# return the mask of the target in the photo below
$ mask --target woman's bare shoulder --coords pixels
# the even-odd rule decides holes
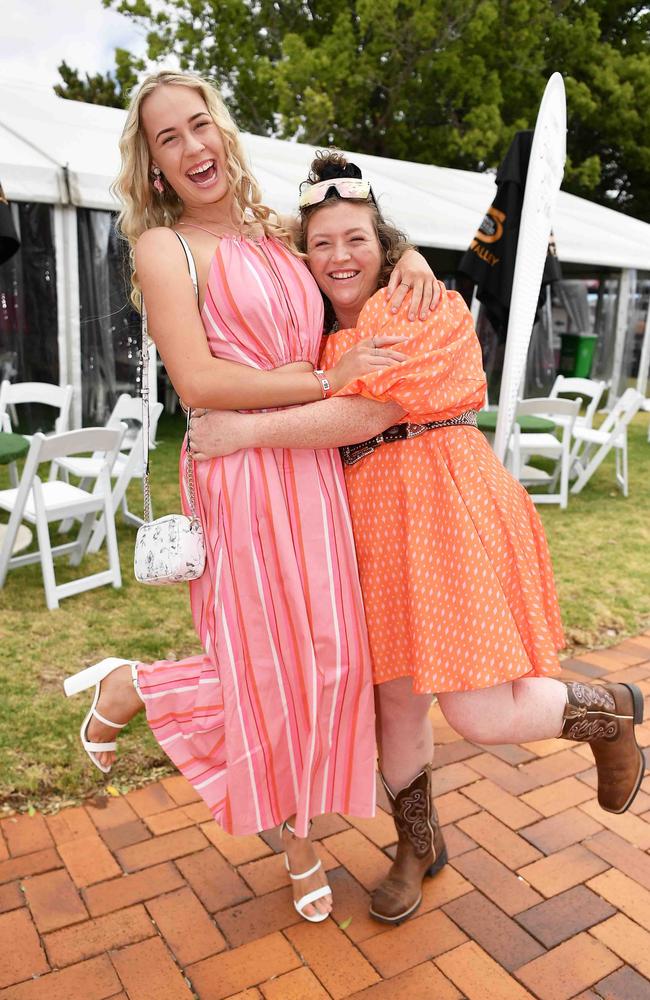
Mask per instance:
[[[138,238],[135,245],[136,261],[145,262],[154,257],[158,257],[162,254],[166,257],[180,244],[174,232],[170,227],[161,226],[145,230]]]
[[[135,246],[135,260],[136,268],[141,277],[155,273],[178,271],[178,265],[183,257],[183,252],[178,239],[172,229],[167,227],[156,227],[145,231],[138,239]]]

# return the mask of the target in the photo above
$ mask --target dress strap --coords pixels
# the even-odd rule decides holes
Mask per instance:
[[[198,296],[198,284],[196,264],[190,248],[187,242],[181,234],[174,230],[175,234],[179,240],[183,248],[187,261],[188,267],[196,295]]]

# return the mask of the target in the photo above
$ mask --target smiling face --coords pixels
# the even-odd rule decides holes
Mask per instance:
[[[378,288],[380,271],[383,265],[383,253],[376,233],[372,206],[365,202],[331,198],[309,217],[306,236],[308,261],[313,275],[321,290],[331,302],[340,325],[346,328],[353,327],[364,304]]]
[[[199,91],[190,86],[160,85],[142,103],[141,118],[153,165],[157,166],[187,208],[203,208],[218,202],[225,215],[229,217],[232,204],[232,194],[226,172],[226,152],[221,132],[213,120]]]

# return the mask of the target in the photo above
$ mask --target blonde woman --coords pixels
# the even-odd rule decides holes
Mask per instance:
[[[375,752],[372,683],[364,617],[340,460],[333,450],[255,449],[195,466],[196,499],[207,543],[207,566],[203,577],[190,585],[192,613],[204,654],[179,662],[161,661],[148,665],[111,658],[67,680],[68,694],[95,685],[95,699],[82,725],[81,738],[94,763],[106,772],[112,764],[115,734],[144,703],[151,729],[170,758],[201,794],[226,832],[246,835],[281,824],[297,911],[309,921],[325,920],[331,908],[331,893],[308,835],[312,816],[333,811],[370,816],[375,806]],[[119,224],[133,251],[135,301],[146,300],[150,332],[177,393],[191,407],[259,409],[316,401],[371,369],[398,363],[403,356],[391,348],[400,338],[379,338],[354,349],[328,372],[315,371],[324,321],[321,295],[280,220],[261,203],[259,189],[246,164],[239,134],[216,90],[196,76],[163,72],[146,79],[132,102],[121,141],[122,168],[115,187],[123,204]],[[198,308],[187,262],[195,262],[198,273]],[[403,270],[394,280],[422,285],[422,268],[411,283]]]

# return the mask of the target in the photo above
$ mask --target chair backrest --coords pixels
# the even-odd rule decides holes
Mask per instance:
[[[122,393],[118,398],[106,423],[106,426],[115,426],[118,422],[130,420],[138,423],[142,424],[142,408],[143,404],[141,398],[132,396],[126,393]]]
[[[6,428],[9,406],[27,403],[34,403],[50,406],[59,410],[59,414],[54,423],[54,430],[57,434],[65,432],[68,428],[73,391],[72,385],[60,386],[47,383],[33,382],[11,383],[4,379],[0,385],[0,419]]]
[[[105,454],[109,463],[111,458],[114,462],[126,429],[125,424],[110,428],[105,427],[87,428],[66,432],[62,434],[46,436],[36,433],[35,438],[41,438],[39,458],[40,462],[50,461],[72,455],[98,451]]]
[[[560,374],[556,378],[550,392],[550,398],[556,398],[564,393],[579,396],[587,409],[580,419],[581,426],[592,426],[594,417],[606,387],[606,382],[576,377],[566,377]]]
[[[580,399],[570,400],[547,397],[540,398],[531,398],[517,401],[515,416],[552,416],[556,415],[567,416],[577,416],[580,406]]]
[[[636,414],[644,401],[644,396],[633,387],[626,389],[606,418],[597,430],[608,433],[619,430],[626,426]]]
[[[39,432],[33,435],[18,488],[16,499],[16,507],[23,509],[29,492],[32,488],[40,464],[71,455],[93,451],[99,451],[105,456],[106,468],[109,474],[117,456],[126,426],[122,424],[115,428],[95,428],[85,429],[47,436]],[[95,481],[94,493],[101,491],[101,475]],[[108,482],[110,488],[110,478]]]
[[[143,418],[143,402],[141,398],[124,393],[119,396],[105,426],[115,426],[119,423],[129,421],[141,426]],[[158,421],[163,409],[162,403],[156,403],[150,406],[150,447],[154,448]],[[127,437],[132,436],[127,433]]]

